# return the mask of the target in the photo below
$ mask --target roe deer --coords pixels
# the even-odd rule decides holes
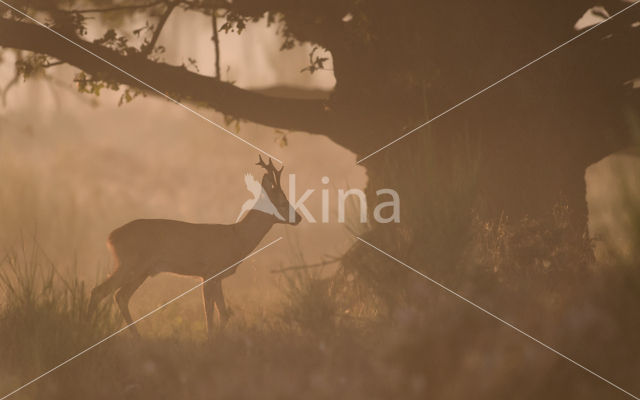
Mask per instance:
[[[116,261],[116,268],[109,278],[92,290],[89,309],[94,309],[98,302],[108,295],[115,292],[115,299],[128,326],[133,322],[128,306],[129,300],[146,278],[161,272],[170,272],[182,275],[197,276],[205,280],[247,256],[258,244],[274,224],[281,223],[296,225],[303,219],[291,206],[282,189],[280,179],[283,167],[279,170],[275,168],[271,160],[266,165],[260,156],[258,164],[266,170],[260,184],[250,175],[244,176],[247,187],[256,197],[246,202],[235,224],[196,224],[172,220],[154,219],[143,219],[130,222],[112,232],[107,243]],[[235,272],[235,267],[203,285],[203,296],[207,330],[210,336],[213,328],[213,311],[216,304],[222,326],[230,318],[223,296],[221,280]],[[135,326],[130,326],[134,335],[139,336]],[[240,220],[243,213],[248,210],[246,216]]]

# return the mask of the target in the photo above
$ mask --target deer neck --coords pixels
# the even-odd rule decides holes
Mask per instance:
[[[260,242],[277,220],[274,216],[259,210],[251,209],[241,221],[235,225],[244,243],[247,243],[251,248]]]

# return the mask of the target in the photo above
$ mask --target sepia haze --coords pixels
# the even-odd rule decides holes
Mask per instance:
[[[52,75],[51,80],[36,79],[19,83],[8,92],[7,103],[0,113],[0,172],[4,183],[0,191],[1,244],[7,247],[33,235],[56,265],[75,266],[80,277],[91,282],[100,281],[114,266],[105,245],[109,232],[128,221],[138,218],[163,218],[205,223],[233,223],[244,201],[251,197],[244,184],[244,173],[259,175],[256,150],[171,103],[153,96],[136,98],[131,103],[118,106],[120,94],[104,90],[99,97],[76,93],[72,83],[75,69],[61,65]],[[321,177],[329,176],[333,186],[344,188],[364,188],[367,176],[363,167],[354,167],[355,155],[337,146],[325,137],[303,133],[283,132],[246,122],[227,126],[240,136],[284,161],[283,187],[287,188],[288,173],[296,173],[299,189],[317,189],[305,204],[313,214],[321,214]],[[222,64],[224,77],[244,87],[294,86],[327,90],[335,83],[331,72],[299,73],[307,61],[308,48],[302,47],[280,53],[274,26],[249,25],[242,36],[235,34],[221,35]],[[225,288],[231,303],[264,302],[274,295],[279,276],[270,271],[302,262],[296,254],[304,253],[306,262],[313,263],[345,252],[353,239],[344,226],[333,221],[328,224],[305,224],[295,227],[275,226],[265,240],[281,235],[286,238],[279,249],[244,262],[232,279],[225,280]],[[211,73],[213,64],[210,40],[183,28],[207,29],[209,21],[196,13],[175,13],[160,40],[170,42],[176,54],[166,54],[167,62],[181,63],[186,55],[201,54],[196,63],[202,73]],[[136,314],[190,287],[194,279],[160,275],[148,280],[134,297],[131,311]],[[223,116],[208,109],[197,109],[201,113],[224,126]],[[2,64],[2,82],[10,80],[13,73],[8,62]],[[200,301],[199,293],[190,296],[194,304]],[[331,204],[330,213],[337,213],[337,204]]]
[[[249,196],[243,182],[244,173],[260,171],[255,165],[256,151],[229,135],[199,119],[174,104],[153,96],[136,98],[131,103],[118,106],[121,94],[106,90],[98,97],[77,93],[72,83],[76,69],[61,65],[48,78],[20,82],[8,91],[6,103],[0,112],[0,171],[4,183],[0,189],[1,244],[8,247],[25,237],[36,237],[56,265],[74,266],[81,278],[96,282],[110,272],[113,264],[105,245],[108,232],[130,220],[138,218],[165,218],[207,223],[232,223],[242,204]],[[276,34],[277,25],[249,24],[244,34],[220,34],[223,79],[234,81],[239,87],[254,88],[278,86],[330,90],[336,82],[330,69],[311,74],[299,71],[307,64],[309,48],[305,46],[279,52],[280,41]],[[333,187],[364,189],[367,181],[365,168],[354,165],[356,156],[322,136],[298,132],[284,132],[244,121],[227,127],[250,142],[283,159],[286,173],[295,173],[300,185],[317,191],[305,204],[315,216],[321,213],[321,177],[328,176]],[[305,254],[304,262],[315,263],[343,253],[354,241],[347,229],[333,218],[329,224],[302,224],[295,228],[279,226],[266,239],[283,234],[288,240],[280,245],[297,248],[276,251],[245,262],[233,278],[225,281],[231,302],[263,302],[275,295],[278,276],[270,271],[301,262],[298,254]],[[632,170],[639,162],[633,154],[608,157],[587,170],[591,236],[601,239],[597,244],[597,254],[604,255],[612,237],[619,248],[628,248],[620,222],[611,211],[616,209],[614,173]],[[167,44],[166,62],[189,64],[186,58],[195,56],[195,64],[201,73],[211,75],[214,71],[210,39],[192,32],[208,29],[210,21],[198,13],[175,11],[158,41]],[[159,275],[147,281],[131,303],[135,314],[189,287],[193,279]],[[2,82],[10,81],[13,74],[11,62],[3,62],[0,67]],[[209,109],[197,109],[201,113],[224,126],[224,116]],[[130,18],[130,26],[140,26],[143,22]],[[337,214],[336,203],[330,205],[331,216]],[[194,294],[189,304],[199,302],[198,295]]]
[[[634,148],[613,154],[588,167],[585,173],[591,241],[570,242],[571,225],[565,220],[573,205],[554,204],[550,226],[526,215],[483,220],[474,207],[483,200],[470,158],[461,145],[451,173],[429,157],[436,153],[446,160],[449,154],[430,142],[431,132],[420,131],[364,167],[356,165],[357,155],[320,134],[282,131],[246,121],[230,121],[210,108],[186,104],[284,162],[282,187],[287,191],[289,174],[295,174],[298,193],[316,189],[305,205],[318,220],[323,208],[322,189],[362,189],[374,194],[379,183],[400,191],[404,223],[373,227],[358,224],[358,207],[347,207],[347,223],[338,223],[339,207],[333,194],[329,202],[329,222],[273,226],[258,247],[283,236],[280,241],[244,262],[222,284],[233,318],[207,342],[199,289],[136,324],[144,339],[138,341],[126,331],[33,385],[31,393],[50,398],[176,397],[319,398],[504,398],[520,391],[525,398],[605,398],[615,390],[506,328],[368,248],[353,246],[355,233],[472,300],[635,393],[637,364],[637,289],[640,275],[621,260],[620,254],[629,254],[629,265],[637,266],[634,230],[639,226],[622,211],[632,193],[637,198],[638,156]],[[117,306],[107,297],[96,314],[85,318],[86,294],[113,271],[115,263],[105,244],[111,232],[135,219],[168,219],[195,223],[232,224],[252,194],[246,188],[244,175],[263,176],[256,150],[175,104],[152,95],[119,105],[122,93],[103,89],[99,96],[79,93],[73,81],[77,70],[65,65],[48,68],[47,75],[13,84],[0,111],[0,258],[15,251],[21,256],[7,259],[0,271],[0,288],[29,281],[30,261],[43,276],[40,297],[30,303],[31,287],[6,296],[0,327],[0,355],[11,361],[0,365],[0,397],[120,329],[124,322],[111,312]],[[242,87],[295,96],[299,87],[309,96],[324,98],[336,85],[330,60],[312,75],[306,70],[313,47],[303,44],[282,52],[281,25],[267,25],[263,18],[241,33],[220,33],[221,80]],[[215,75],[209,16],[177,9],[170,17],[157,44],[166,46],[165,61],[208,76]],[[146,280],[129,303],[133,320],[195,286],[202,279],[160,273]],[[390,126],[401,125],[386,106],[376,109],[363,104],[365,117],[370,112],[375,133],[347,131],[333,139],[364,138],[371,151],[402,133],[378,123],[390,118]],[[5,50],[0,68],[0,87],[13,79],[15,51]],[[104,14],[88,21],[90,40],[98,37],[111,25]],[[553,152],[537,153],[551,159],[571,160],[569,149],[551,144]],[[122,27],[123,34],[145,24],[142,13],[133,13]],[[494,100],[510,103],[509,91],[480,99],[491,110]],[[60,282],[58,291],[47,290],[48,267]],[[516,192],[508,181],[495,180],[498,193]],[[555,186],[532,172],[533,187]],[[522,182],[520,164],[511,163],[513,175]],[[497,146],[496,154],[514,156],[510,149]],[[341,105],[357,107],[357,95]],[[401,110],[406,104],[390,96],[391,102]],[[391,59],[383,65],[397,67],[400,59]],[[435,126],[440,134],[458,132]],[[515,196],[504,204],[520,206]],[[131,35],[131,43],[139,46],[141,39]],[[458,121],[453,114],[442,121]]]

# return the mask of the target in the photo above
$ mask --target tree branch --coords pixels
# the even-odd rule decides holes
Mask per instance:
[[[275,128],[331,135],[338,131],[333,114],[326,108],[326,100],[278,98],[239,88],[229,83],[188,71],[183,67],[179,67],[149,60],[138,54],[125,56],[111,49],[76,38],[69,38],[78,44],[142,80],[151,86],[180,100],[188,100],[205,105],[225,114]],[[101,79],[114,81],[147,91],[145,86],[90,54],[37,25],[0,18],[0,46],[31,51],[48,55],[65,62]]]
[[[3,107],[6,107],[7,103],[7,96],[9,91],[12,87],[18,83],[20,76],[20,75],[17,70],[12,78],[2,90],[1,93],[2,103]]]
[[[157,26],[149,43],[143,46],[141,52],[144,56],[148,56],[152,52],[163,29],[168,19],[178,3],[174,1],[168,4],[166,9],[162,16],[161,16]]]
[[[217,17],[217,11],[215,8],[212,13],[212,29],[213,33],[212,36],[212,40],[214,44],[215,58],[215,77],[220,80],[221,79],[220,66],[220,48],[218,30]]]

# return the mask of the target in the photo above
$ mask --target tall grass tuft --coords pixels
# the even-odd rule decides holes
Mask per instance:
[[[89,294],[84,282],[75,277],[67,279],[61,275],[53,264],[47,261],[46,257],[36,244],[29,246],[23,243],[22,247],[9,249],[0,266],[0,342],[12,345],[0,346],[0,358],[27,370],[21,372],[40,372],[47,369],[80,351],[113,332],[118,325],[119,321],[112,309],[111,302],[105,302],[90,313],[88,309]]]
[[[302,333],[319,334],[325,334],[334,330],[338,313],[338,305],[331,293],[332,282],[331,278],[321,276],[321,271],[314,271],[303,269],[285,275],[284,299],[280,313],[281,318],[286,325],[297,327]]]

